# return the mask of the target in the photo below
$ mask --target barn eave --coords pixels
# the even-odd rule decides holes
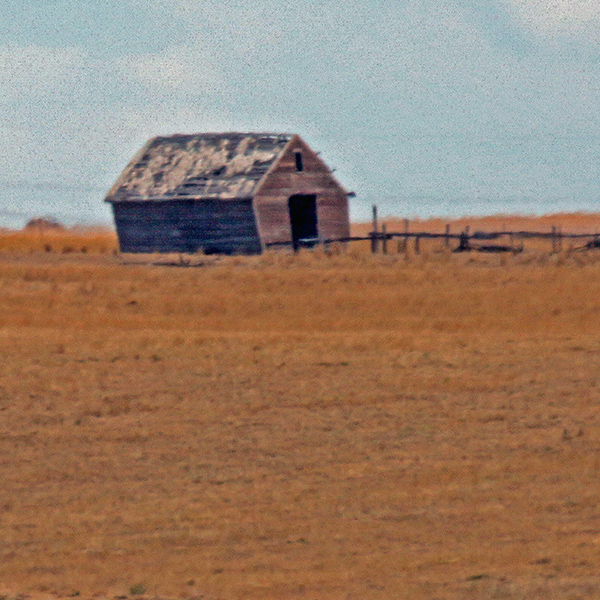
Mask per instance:
[[[225,202],[238,201],[249,201],[253,199],[253,196],[233,196],[227,197],[205,196],[156,196],[152,197],[132,196],[125,198],[106,197],[104,201],[111,204],[137,202],[161,203],[172,202],[195,201],[212,201],[210,202],[219,201]]]

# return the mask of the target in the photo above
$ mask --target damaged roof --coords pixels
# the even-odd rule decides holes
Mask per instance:
[[[127,166],[106,197],[107,202],[151,200],[193,199],[197,198],[226,200],[252,197],[260,181],[270,167],[283,153],[287,145],[294,136],[289,134],[257,133],[204,133],[187,135],[181,134],[151,139]]]

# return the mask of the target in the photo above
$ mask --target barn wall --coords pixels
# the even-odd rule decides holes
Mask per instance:
[[[164,201],[156,202],[146,201],[113,203],[113,210],[120,246],[122,252],[195,252],[202,250],[207,253],[239,253],[252,254],[262,252],[251,200],[204,200],[202,201]]]
[[[288,204],[289,197],[296,194],[316,194],[317,200],[318,236],[325,238],[349,237],[349,215],[347,194],[330,173],[329,169],[318,156],[299,137],[295,137],[292,141],[275,167],[268,175],[255,196],[255,209],[262,243],[283,242],[291,242],[291,231]],[[303,172],[297,172],[295,154],[298,149],[302,152]]]

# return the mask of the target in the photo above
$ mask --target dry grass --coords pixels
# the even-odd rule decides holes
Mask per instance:
[[[6,230],[0,231],[0,252],[41,252],[66,254],[71,253],[112,253],[118,250],[118,244],[115,232],[107,228],[72,228],[70,229],[60,229]]]
[[[520,230],[547,232],[554,226],[561,227],[565,233],[600,232],[600,213],[560,213],[541,216],[523,215],[510,215],[502,214],[478,217],[464,217],[452,219],[435,218],[423,219],[410,219],[409,224],[411,230],[416,231],[420,230],[443,233],[445,229],[445,225],[450,224],[452,232],[460,232],[468,225],[472,231],[481,230],[485,231]],[[380,219],[380,223],[386,223],[389,231],[404,231],[404,220],[400,219],[388,218],[390,219]],[[354,223],[352,227],[352,235],[367,235],[372,228],[371,223]]]
[[[594,599],[600,597],[598,511],[600,348],[600,257],[595,254],[460,256],[442,252],[374,257],[354,251],[336,256],[308,252],[210,260],[198,268],[183,268],[124,263],[118,255],[0,253],[0,503],[0,580],[5,596],[134,595],[220,599],[318,598],[323,599]]]
[[[483,232],[519,231],[550,233],[555,226],[566,234],[600,234],[600,214],[580,213],[560,213],[541,216],[523,215],[497,215],[477,217],[464,217],[452,219],[434,218],[409,220],[409,231],[416,232],[445,233],[446,224],[450,226],[450,232],[457,235],[469,227],[471,234],[478,231]],[[552,249],[552,239],[525,239],[515,238],[514,245],[517,249],[522,244],[526,250],[549,253]],[[392,218],[379,220],[379,226],[385,224],[388,232],[405,232],[405,220]],[[421,250],[433,252],[444,251],[446,248],[444,240],[420,240]],[[354,223],[351,228],[351,234],[357,236],[367,236],[372,230],[372,223]],[[567,240],[563,241],[563,249],[566,251],[583,246],[588,240]],[[356,249],[360,248],[364,251],[370,251],[370,244],[359,242],[353,245]],[[396,252],[398,248],[397,239],[389,243],[389,252]],[[507,236],[494,243],[511,244]],[[413,250],[414,241],[409,241],[409,251]],[[453,240],[450,245],[453,249],[459,244]]]

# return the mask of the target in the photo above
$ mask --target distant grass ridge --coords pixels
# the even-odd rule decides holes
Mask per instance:
[[[107,228],[91,228],[76,227],[66,229],[34,228],[15,231],[9,230],[0,231],[0,252],[28,252],[67,253],[111,253],[118,250],[118,242],[115,230]]]

